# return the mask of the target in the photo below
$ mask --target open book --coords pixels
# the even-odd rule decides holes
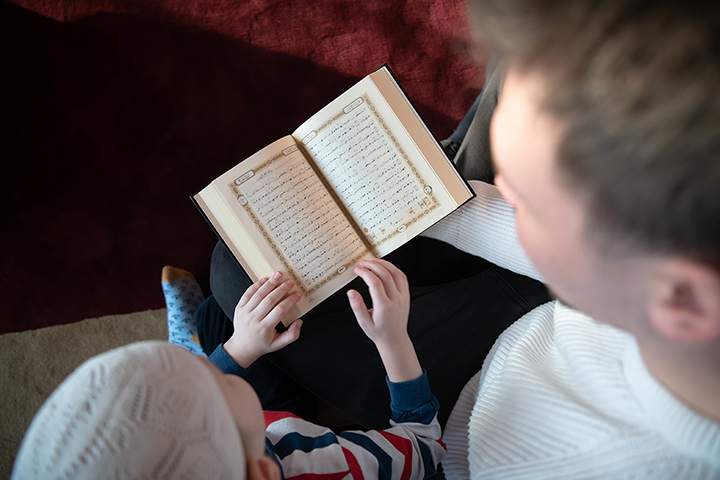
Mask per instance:
[[[275,271],[284,271],[294,280],[303,297],[286,318],[298,318],[355,278],[354,268],[361,259],[384,256],[407,242],[473,197],[473,192],[448,159],[387,68],[383,67],[366,77],[305,122],[290,135],[269,145],[220,176],[192,198],[252,280],[270,276]]]

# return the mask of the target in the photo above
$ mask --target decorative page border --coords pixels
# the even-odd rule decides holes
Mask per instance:
[[[296,286],[303,296],[307,297],[315,293],[341,274],[354,266],[370,252],[365,248],[348,262],[335,270],[323,275],[323,279],[308,287],[300,278],[293,267],[287,259],[285,255],[254,211],[240,189],[240,185],[278,160],[289,155],[297,150],[297,146],[292,146],[274,155],[259,165],[238,177],[234,181],[227,184],[244,210],[250,218],[290,277],[294,280]]]
[[[372,240],[366,236],[373,247],[379,247],[394,237],[403,232],[410,226],[414,224],[442,205],[433,192],[432,186],[428,185],[400,142],[397,139],[394,133],[374,104],[366,92],[357,98],[342,110],[332,116],[317,128],[305,136],[302,143],[306,144],[310,143],[320,132],[329,127],[339,119],[364,102],[368,107],[401,157],[412,172],[429,200],[430,204],[424,207],[423,202],[418,206],[422,208],[418,212],[418,213],[397,228],[377,240]],[[411,210],[415,208],[411,206]]]

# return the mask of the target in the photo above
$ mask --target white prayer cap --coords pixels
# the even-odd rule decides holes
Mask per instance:
[[[12,479],[138,479],[142,478],[225,479],[244,479],[246,475],[245,454],[234,419],[219,388],[207,367],[191,353],[177,346],[158,341],[137,343],[116,349],[92,358],[76,369],[54,392],[42,406],[27,431],[14,466]]]

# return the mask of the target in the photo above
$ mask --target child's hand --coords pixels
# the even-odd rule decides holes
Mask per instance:
[[[374,342],[382,359],[390,381],[401,382],[415,379],[421,375],[422,371],[407,331],[407,327],[410,305],[410,297],[408,283],[406,277],[397,267],[386,261],[378,259],[362,260],[355,271],[368,285],[374,308],[368,310],[361,296],[354,290],[347,291],[350,305],[360,326],[368,337]]]
[[[263,355],[278,350],[295,341],[299,337],[302,320],[298,319],[291,324],[287,331],[280,333],[274,327],[283,320],[284,316],[301,298],[301,293],[297,291],[288,295],[294,284],[291,279],[283,282],[283,273],[277,272],[269,279],[262,279],[249,287],[243,295],[235,309],[233,322],[235,331],[232,336],[224,345],[225,350],[240,366],[246,368]]]
[[[374,308],[368,310],[361,296],[356,292],[352,290],[348,292],[351,307],[360,326],[366,334],[376,345],[380,344],[387,345],[407,337],[407,323],[410,305],[410,299],[408,283],[404,273],[387,261],[376,259],[362,260],[355,271],[368,285]]]

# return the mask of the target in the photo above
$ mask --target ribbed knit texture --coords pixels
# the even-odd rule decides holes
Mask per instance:
[[[528,313],[502,334],[489,354],[482,369],[465,387],[446,426],[444,438],[449,450],[443,465],[447,478],[555,478],[664,478],[671,479],[720,478],[720,426],[692,411],[672,396],[647,371],[634,338],[623,331],[601,324],[557,302],[550,302]],[[539,278],[517,242],[512,211],[493,186],[471,181],[478,197],[428,231],[427,236],[444,240],[468,252],[481,256],[516,272]]]
[[[527,257],[516,236],[514,212],[512,207],[503,198],[495,186],[479,181],[468,182],[478,196],[424,232],[422,236],[439,239],[451,244],[457,248],[473,255],[482,257],[498,265],[529,277],[542,281],[542,278]]]

